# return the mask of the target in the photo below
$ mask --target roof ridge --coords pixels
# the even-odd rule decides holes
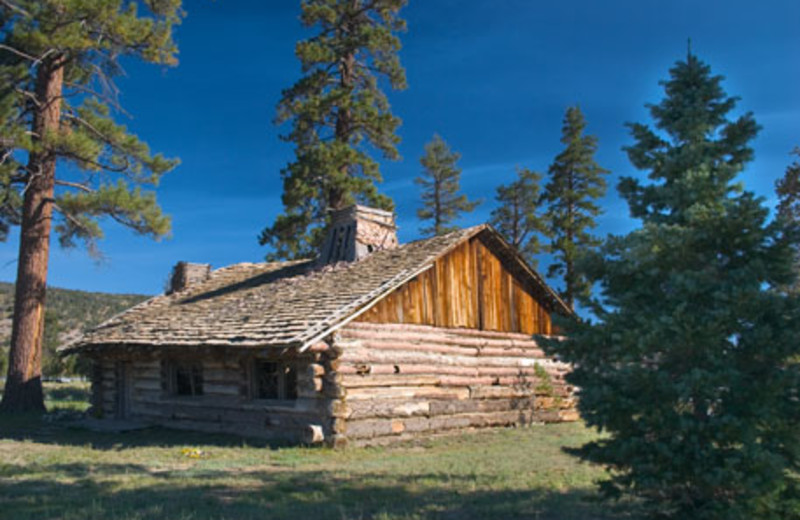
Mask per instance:
[[[241,267],[250,266],[258,267],[277,266],[293,264],[297,264],[315,260],[312,258],[307,258],[301,259],[280,261],[262,262],[240,262],[220,267],[211,271],[211,274],[218,273],[223,271]]]

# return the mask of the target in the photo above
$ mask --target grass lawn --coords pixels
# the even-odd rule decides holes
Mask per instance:
[[[0,416],[0,517],[21,520],[113,518],[124,519],[164,518],[169,519],[278,518],[356,520],[525,518],[544,520],[631,519],[625,509],[590,501],[595,495],[592,482],[603,475],[603,470],[583,464],[559,451],[562,446],[577,446],[595,435],[578,423],[487,431],[432,439],[385,448],[358,448],[342,449],[270,447],[232,437],[154,429],[117,434],[88,432],[58,418],[63,412],[37,417]],[[51,411],[86,409],[86,385],[47,385],[48,405]]]

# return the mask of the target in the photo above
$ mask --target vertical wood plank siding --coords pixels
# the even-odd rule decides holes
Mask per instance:
[[[503,267],[501,260],[496,256],[476,237],[462,244],[434,263],[433,267],[390,294],[356,320],[361,322],[414,324],[450,328],[468,328],[491,331],[518,332],[529,334],[552,334],[550,312],[537,301],[532,292]]]

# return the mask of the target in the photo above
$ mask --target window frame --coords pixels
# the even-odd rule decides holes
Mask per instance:
[[[257,358],[252,360],[250,367],[250,395],[252,400],[274,403],[284,403],[293,405],[298,399],[298,365],[296,362],[272,359]],[[276,397],[271,397],[262,396],[261,377],[261,368],[267,365],[274,365],[276,368],[274,375],[276,378]]]
[[[170,397],[191,399],[196,398],[202,398],[205,394],[205,384],[204,369],[202,361],[195,360],[170,359],[166,361],[166,369],[165,374],[167,378],[165,388],[166,392]],[[188,372],[190,393],[180,393],[182,385],[178,382],[179,372]]]

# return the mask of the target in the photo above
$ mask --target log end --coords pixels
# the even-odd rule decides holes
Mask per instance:
[[[322,426],[320,425],[315,425],[311,424],[313,425],[308,425],[304,433],[304,443],[312,445],[316,444],[320,444],[324,442],[325,438]]]

